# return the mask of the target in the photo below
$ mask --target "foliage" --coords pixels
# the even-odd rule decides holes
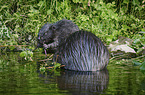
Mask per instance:
[[[116,3],[116,2],[107,3],[107,4],[101,0],[95,1],[87,0],[83,1],[77,0],[68,1],[70,0],[60,1],[55,0],[50,2],[46,0],[42,1],[31,0],[31,1],[20,0],[16,0],[16,2],[11,2],[10,0],[6,1],[2,0],[0,3],[2,6],[0,7],[1,13],[1,15],[0,13],[2,23],[8,27],[10,33],[10,30],[13,31],[12,34],[16,34],[19,38],[18,44],[24,44],[35,45],[36,41],[36,37],[41,26],[48,21],[51,22],[55,22],[60,19],[65,18],[72,20],[74,20],[77,25],[78,25],[80,29],[84,29],[90,31],[94,33],[100,37],[106,42],[108,43],[112,41],[117,39],[117,37],[121,35],[124,36],[130,37],[135,36],[131,34],[136,34],[143,29],[144,21],[139,19],[135,17],[137,11],[138,12],[139,10],[140,14],[138,15],[144,15],[142,11],[144,10],[143,4],[137,3],[139,2],[138,0],[134,0],[132,3],[131,7],[135,7],[132,13],[133,14],[127,14],[126,9],[126,7],[129,2],[125,0],[124,1],[121,6],[119,12],[117,12]],[[17,38],[12,38],[15,39]]]
[[[25,60],[34,61],[32,60],[33,54],[33,52],[31,51],[25,50],[27,51],[24,51],[20,53],[20,57],[24,57]]]
[[[139,53],[143,50],[145,49],[145,34],[144,36],[145,32],[140,32],[140,33],[136,35],[133,37],[134,41],[132,46],[134,46],[137,51],[137,53]],[[144,29],[144,31],[145,31],[145,30]]]
[[[44,62],[44,64],[41,64],[40,69],[38,69],[42,72],[46,72],[44,71],[48,70],[52,72],[56,72],[57,69],[61,67],[61,64],[56,62],[51,62],[47,61],[49,62]]]
[[[14,31],[10,30],[10,28],[3,24],[5,23],[1,22],[0,25],[1,26],[0,29],[0,45],[17,45],[18,43],[17,42],[18,34],[12,32]]]
[[[144,28],[145,20],[145,0],[139,1],[141,0],[131,0],[133,1],[127,0],[118,1],[114,0],[96,0],[98,1],[92,0],[28,0],[1,0],[0,3],[0,45],[10,47],[8,46],[15,45],[28,45],[29,50],[30,49],[34,49],[37,43],[37,35],[41,27],[47,22],[51,23],[55,22],[64,18],[71,20],[76,23],[79,27],[81,29],[83,29],[92,32],[103,40],[103,42],[104,42],[109,45],[111,41],[116,41],[120,36],[127,37],[134,40],[133,44],[129,47],[134,48],[137,53],[144,49],[145,45],[145,26]],[[28,59],[30,59],[28,57],[32,58],[31,57],[27,55],[28,51],[24,51],[20,54],[22,55],[26,55],[24,57]],[[16,47],[12,47],[13,50]]]
[[[140,66],[140,70],[143,71],[145,71],[145,59],[144,57],[144,61],[141,63],[137,61],[134,60],[133,62],[135,64],[133,65]]]

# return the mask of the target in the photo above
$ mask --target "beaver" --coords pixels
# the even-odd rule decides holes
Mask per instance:
[[[108,65],[109,59],[109,53],[107,49],[100,39],[96,36],[93,33],[82,30],[75,32],[69,36],[66,40],[64,40],[62,44],[58,46],[57,51],[55,54],[54,59],[55,60],[63,65],[65,65],[64,68],[66,69],[78,71],[95,71],[104,69]]]
[[[68,36],[77,31],[79,31],[79,29],[77,25],[70,20],[63,19],[57,22],[52,24],[48,23],[45,24],[40,30],[38,34],[37,41],[37,48],[44,48],[44,50],[48,49],[49,50],[48,53],[53,51],[55,52],[57,48],[57,46],[63,42],[63,40],[67,38]]]

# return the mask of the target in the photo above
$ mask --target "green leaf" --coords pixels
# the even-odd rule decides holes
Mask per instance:
[[[138,0],[133,0],[132,4],[135,5],[139,5],[140,4]]]
[[[55,62],[54,67],[55,70],[58,66],[59,68],[61,64]]]
[[[47,15],[50,15],[52,12],[52,10],[48,10],[47,13]]]
[[[125,30],[130,29],[130,27],[126,25],[122,25],[122,30],[127,31]]]
[[[129,4],[129,0],[123,0],[123,3],[128,4]]]
[[[133,60],[134,65],[136,66],[140,66],[142,64],[140,62]]]
[[[39,70],[43,72],[45,72],[46,68],[44,67],[40,67],[40,69]]]
[[[15,38],[18,38],[19,37],[18,34],[13,34],[14,39]]]
[[[13,46],[8,47],[11,49],[9,50],[14,50],[16,48]]]
[[[28,53],[24,51],[20,53],[20,57],[25,57],[27,54]]]
[[[140,68],[140,70],[145,70],[145,62],[143,62]]]

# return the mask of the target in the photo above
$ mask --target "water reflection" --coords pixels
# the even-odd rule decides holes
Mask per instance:
[[[39,56],[38,57],[34,56],[33,60],[35,61],[31,62],[28,62],[22,59],[19,55],[19,53],[9,53],[1,54],[0,52],[0,95],[52,95],[94,95],[98,94],[117,95],[145,95],[145,73],[140,72],[139,67],[138,68],[134,67],[131,65],[121,66],[123,65],[115,65],[118,60],[114,63],[110,64],[107,66],[108,70],[109,71],[105,70],[97,72],[85,72],[67,71],[49,72],[49,71],[42,74],[42,72],[38,72],[36,71],[40,69],[38,62],[38,61],[44,59]]]
[[[107,69],[104,70],[95,72],[85,72],[69,71],[65,71],[61,73],[61,76],[57,77],[58,87],[62,90],[66,90],[70,91],[73,95],[83,95],[98,94],[103,93],[104,89],[106,89],[109,82],[109,74]]]

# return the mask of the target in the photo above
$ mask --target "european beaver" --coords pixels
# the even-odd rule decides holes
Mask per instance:
[[[90,32],[85,31],[81,30],[72,34],[65,40],[63,42],[57,49],[57,51],[55,55],[54,60],[57,59],[57,63],[58,62],[62,64],[66,66],[64,68],[66,69],[78,71],[95,71],[104,69],[108,64],[109,60],[109,53],[107,49],[99,38]],[[55,56],[58,55],[58,58]]]
[[[48,49],[49,51],[47,52],[51,52],[53,51],[55,52],[58,45],[62,43],[64,39],[65,39],[71,34],[77,31],[79,31],[79,29],[77,25],[75,24],[70,20],[62,19],[64,20],[61,20],[57,22],[52,24],[46,23],[40,30],[38,34],[37,43],[37,47],[40,48],[44,48],[44,50]]]

